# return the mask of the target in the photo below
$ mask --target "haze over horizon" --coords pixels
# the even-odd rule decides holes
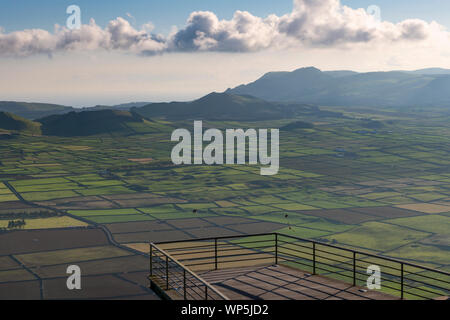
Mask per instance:
[[[66,104],[62,103],[61,105],[78,109],[90,108],[97,107],[120,106],[125,106],[130,104],[134,104],[141,107],[145,103],[156,103],[163,102],[161,103],[176,102],[187,102],[196,100],[202,98],[204,95],[201,95],[186,99],[181,98],[177,100],[178,99],[167,99],[155,100],[151,101],[129,100],[122,100],[109,103],[94,103],[83,105]],[[260,78],[253,80],[247,83],[243,83],[239,84],[233,88],[228,88],[222,92],[226,92],[230,89],[240,88],[240,86],[250,84],[264,77],[264,75],[271,73],[284,72],[293,72],[302,69],[317,69],[313,66],[307,66],[289,70],[273,70],[265,72]],[[438,74],[441,72],[450,75],[450,69],[446,69],[437,67],[429,67],[431,68],[426,68],[414,70],[390,70],[378,71],[374,70],[373,72],[417,72],[423,70],[430,70],[436,74]],[[18,101],[16,102],[55,104],[61,104],[56,102],[44,100],[41,101],[31,98],[27,100]],[[353,70],[319,70],[325,72],[332,72],[345,71],[361,73],[366,73]],[[212,90],[211,92],[207,92],[205,95],[214,92],[219,92],[216,90]],[[275,97],[272,101],[278,101]],[[256,97],[258,95],[252,95]],[[373,71],[368,71],[369,73]],[[232,91],[233,95],[235,93]]]
[[[314,66],[324,71],[337,70],[351,70],[359,72],[401,70],[414,70],[426,68],[450,68],[450,34],[444,8],[448,5],[429,1],[400,1],[393,5],[386,1],[379,1],[381,21],[367,11],[368,1],[323,0],[314,4],[305,0],[294,0],[293,9],[289,9],[291,1],[272,2],[247,0],[240,2],[232,1],[221,5],[197,1],[182,6],[176,15],[165,13],[166,19],[157,15],[163,4],[155,1],[150,9],[141,0],[135,0],[127,3],[126,7],[116,4],[107,5],[101,1],[95,5],[79,0],[82,13],[82,30],[68,30],[64,25],[68,16],[64,10],[72,3],[64,1],[57,6],[45,0],[35,10],[43,15],[38,19],[30,10],[20,11],[20,4],[8,2],[0,16],[0,65],[3,75],[0,80],[0,100],[55,103],[79,107],[98,105],[112,105],[136,101],[180,101],[193,100],[213,91],[220,92],[255,80],[270,71],[290,71],[303,67]]]

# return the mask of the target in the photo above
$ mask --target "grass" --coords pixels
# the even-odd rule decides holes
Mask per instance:
[[[280,209],[291,211],[312,210],[317,209],[317,208],[312,206],[296,203],[283,203],[285,204],[281,204],[273,205],[273,206]]]
[[[289,213],[286,218],[286,213],[284,212],[272,212],[268,214],[251,216],[252,219],[272,222],[284,224],[288,224],[299,225],[319,220],[318,218],[300,214],[301,213]]]
[[[111,246],[100,246],[98,247],[82,248],[62,250],[18,255],[14,256],[20,261],[28,266],[41,266],[48,265],[63,264],[81,261],[86,261],[96,259],[101,259],[125,256],[131,255],[130,253],[124,250]]]
[[[350,225],[337,223],[332,223],[328,221],[322,220],[316,222],[308,223],[301,224],[302,227],[317,229],[327,231],[334,233],[344,232],[355,227],[354,225]]]
[[[16,188],[24,186],[36,186],[48,184],[63,184],[69,182],[69,181],[64,178],[49,178],[45,179],[37,179],[23,180],[19,180],[11,182],[11,185]]]
[[[369,222],[364,224],[360,227],[358,227],[346,232],[332,235],[325,238],[331,241],[334,241],[340,244],[369,249],[376,251],[386,251],[391,250],[397,247],[405,245],[412,242],[420,240],[429,235],[428,233],[413,230],[380,222]]]
[[[135,209],[103,209],[101,210],[70,210],[69,213],[70,213],[77,216],[83,217],[102,216],[123,215],[135,215],[140,213]]]
[[[413,203],[415,204],[398,205],[397,207],[410,210],[431,214],[441,213],[450,212],[450,206],[445,206],[436,204],[422,203]]]
[[[213,203],[191,203],[187,204],[177,204],[177,208],[178,207],[184,210],[191,210],[198,209],[196,210],[202,209],[206,209],[213,208],[217,207],[217,205]]]
[[[65,216],[60,217],[55,217],[36,219],[25,219],[25,226],[22,228],[26,230],[39,229],[47,229],[60,228],[77,227],[81,227],[89,225],[84,222]],[[0,220],[0,228],[7,228],[8,224],[10,220]]]
[[[133,191],[129,189],[124,186],[118,185],[120,186],[112,186],[96,188],[86,189],[79,189],[78,192],[83,195],[85,196],[96,195],[111,195],[116,194],[133,193]]]
[[[250,212],[252,214],[257,214],[255,215],[271,212],[278,210],[274,208],[269,206],[242,206],[241,208],[246,211]]]
[[[450,150],[444,146],[450,145],[447,116],[426,117],[420,111],[333,107],[330,111],[344,112],[346,118],[321,117],[305,113],[301,120],[316,124],[313,130],[296,130],[280,135],[280,174],[271,177],[259,175],[259,166],[205,166],[172,166],[170,159],[170,130],[156,130],[163,122],[154,122],[151,131],[135,125],[136,135],[92,136],[80,138],[37,137],[21,136],[0,142],[1,157],[0,174],[0,216],[5,222],[14,214],[24,215],[27,209],[17,209],[7,202],[18,200],[1,181],[8,181],[27,201],[36,202],[51,200],[44,205],[60,210],[67,210],[75,216],[82,217],[94,223],[108,223],[230,216],[281,224],[281,231],[303,237],[336,240],[337,244],[363,248],[407,258],[437,261],[442,268],[450,267],[439,252],[447,246],[450,214]],[[364,219],[352,219],[351,212],[364,212],[364,207],[401,207],[423,215],[419,217],[396,219],[376,216],[377,222],[363,223]],[[240,127],[282,127],[295,119],[285,119],[277,121],[254,122],[218,121],[204,124],[219,128]],[[359,123],[362,118],[387,118],[395,121],[376,133],[362,134]],[[336,223],[325,218],[329,209],[341,209],[349,214],[346,224]],[[190,121],[179,123],[163,123],[171,128],[192,126]],[[59,224],[50,219],[39,222],[38,227],[51,227]],[[144,159],[153,158],[149,163],[132,162],[127,159]],[[352,157],[340,156],[337,148],[345,149]],[[106,197],[109,195],[121,195],[119,200]],[[306,210],[312,210],[307,215],[301,212]],[[69,199],[76,196],[80,201]],[[30,219],[37,223],[40,219]]]
[[[409,244],[396,250],[388,252],[389,255],[395,257],[405,259],[413,260],[419,263],[426,263],[430,261],[441,264],[450,264],[450,257],[448,249],[439,248],[438,246],[418,244]]]
[[[303,227],[297,226],[291,226],[291,227],[281,229],[276,232],[278,232],[284,234],[301,238],[306,239],[311,239],[318,238],[322,237],[331,233],[332,232]]]
[[[163,220],[182,219],[192,218],[205,217],[211,217],[215,216],[215,214],[208,212],[196,212],[198,213],[189,212],[183,213],[185,212],[176,212],[172,213],[162,213],[160,214],[156,213],[152,213],[151,216],[157,219]]]
[[[36,278],[34,275],[24,269],[14,269],[16,270],[12,270],[0,271],[0,283],[5,282],[9,282],[13,279],[15,281],[20,281],[35,280]]]
[[[30,201],[40,201],[58,199],[63,198],[76,197],[80,195],[78,194],[73,191],[69,190],[64,190],[66,191],[61,191],[39,192],[33,192],[21,193],[22,196],[25,200]]]
[[[137,215],[119,215],[107,216],[109,215],[101,216],[93,216],[87,217],[85,218],[93,222],[102,224],[113,223],[126,222],[145,221],[154,220],[154,218],[147,215],[139,214],[135,214]]]
[[[14,194],[10,193],[11,194],[0,194],[0,202],[14,201],[18,200],[16,196]]]
[[[426,232],[435,233],[442,235],[450,236],[450,217],[443,216],[439,215],[429,215],[425,216],[421,216],[405,218],[394,219],[386,221],[393,224],[407,227]]]

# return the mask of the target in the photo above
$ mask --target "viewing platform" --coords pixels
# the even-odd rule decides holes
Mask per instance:
[[[450,294],[450,273],[398,260],[315,241],[276,233],[262,234],[154,243],[150,243],[150,274],[151,286],[162,298],[176,300],[385,300],[411,299],[417,300],[438,299],[447,299]],[[379,281],[380,289],[369,290],[367,286],[368,278],[373,275],[367,269],[374,266],[380,269]]]

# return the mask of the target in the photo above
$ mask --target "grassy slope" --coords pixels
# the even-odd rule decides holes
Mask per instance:
[[[11,101],[0,101],[0,111],[8,112],[13,113],[25,118],[30,119],[36,119],[42,117],[48,116],[48,115],[65,113],[72,110],[74,108],[55,104],[41,103],[31,103]]]
[[[23,118],[19,116],[10,113],[4,112],[0,112],[0,129],[11,131],[27,133],[32,134],[41,134],[40,124]]]
[[[108,110],[103,110],[99,111],[72,112],[62,115],[54,115],[37,120],[42,124],[42,131],[44,135],[60,136],[64,136],[68,137],[73,136],[84,136],[116,132],[125,133],[133,133],[134,131],[126,123],[140,123],[145,122],[143,118],[137,114],[126,111]]]

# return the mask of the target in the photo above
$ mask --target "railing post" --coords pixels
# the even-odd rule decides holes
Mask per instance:
[[[278,233],[275,233],[275,265],[278,265]]]
[[[166,258],[166,290],[169,290],[169,266],[168,259],[169,259],[167,255]]]
[[[215,270],[218,270],[218,253],[217,238],[213,239],[215,240]]]
[[[187,300],[187,295],[186,280],[186,271],[187,270],[183,269],[183,280],[184,296],[184,300]]]
[[[354,250],[353,255],[353,286],[356,286],[356,253]]]
[[[313,273],[315,276],[316,272],[316,244],[317,243],[313,242]]]
[[[404,297],[404,265],[405,264],[401,263],[401,298],[403,301]]]
[[[153,247],[151,243],[150,244],[150,276],[153,276],[153,260],[152,262],[153,258]]]

